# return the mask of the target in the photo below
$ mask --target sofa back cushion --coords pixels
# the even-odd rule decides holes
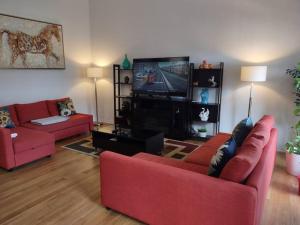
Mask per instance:
[[[70,98],[67,97],[65,98],[58,99],[48,100],[46,101],[49,113],[52,116],[58,116],[59,114],[58,107],[57,103],[60,102],[64,101]]]
[[[249,136],[253,136],[257,138],[262,140],[265,146],[269,141],[271,132],[271,131],[274,126],[275,122],[273,116],[267,115],[265,115],[256,123],[254,127],[251,131],[249,135]]]
[[[262,154],[264,148],[269,141],[270,137],[271,131],[274,125],[274,118],[271,116],[265,116],[260,120],[258,121],[237,152],[237,153],[226,165],[222,171],[220,177],[224,179],[239,183],[243,183],[252,172],[259,161]]]
[[[35,119],[45,118],[50,116],[47,106],[46,101],[41,101],[39,102],[32,103],[26,104],[17,104],[15,105],[18,117],[21,124],[28,122]]]
[[[225,166],[222,171],[220,175],[220,178],[239,183],[241,183],[245,181],[257,164],[261,156],[263,148],[263,141],[254,137],[251,137],[246,139],[240,148],[237,153]]]

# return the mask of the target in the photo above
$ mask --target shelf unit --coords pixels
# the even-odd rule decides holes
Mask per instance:
[[[132,100],[131,102],[132,96],[128,95],[123,95],[122,92],[122,87],[125,86],[129,86],[131,91],[132,89],[132,82],[125,83],[122,79],[122,75],[126,76],[125,75],[124,73],[128,74],[127,75],[131,74],[132,77],[132,70],[130,69],[121,69],[121,65],[114,64],[113,67],[113,72],[114,94],[114,120],[115,130],[122,129],[130,129],[131,127],[131,118]],[[129,101],[129,111],[125,113],[122,109],[122,105],[125,101]]]
[[[216,68],[210,69],[195,69],[192,63],[190,68],[191,72],[190,93],[191,98],[190,115],[190,135],[192,139],[203,141],[207,140],[219,132],[220,126],[220,121],[221,103],[223,80],[223,72],[224,64],[222,61]],[[208,88],[210,95],[214,90],[215,94],[215,97],[214,101],[207,104],[204,104],[199,101],[195,101],[195,93],[194,89],[203,89]],[[204,125],[213,124],[213,129],[212,133],[205,138],[198,137],[193,135],[192,129],[195,122],[199,122],[202,126]],[[199,115],[202,110],[206,111],[209,110],[209,117],[207,121],[202,121]],[[208,81],[214,77],[214,82],[216,82],[216,86],[212,86],[212,82]]]
[[[189,84],[186,103],[188,103],[183,107],[186,109],[188,116],[188,138],[195,140],[205,141],[219,132],[220,124],[221,99],[222,95],[223,75],[224,64],[222,61],[217,68],[211,69],[195,69],[193,63],[190,64],[190,73]],[[114,114],[115,128],[116,130],[123,129],[128,129],[132,128],[133,113],[135,102],[139,99],[138,96],[134,97],[136,95],[123,95],[122,89],[126,87],[132,91],[132,74],[133,70],[122,70],[120,65],[116,64],[113,67],[114,100]],[[195,101],[194,90],[208,87],[210,93],[215,91],[215,97],[214,101],[207,104],[203,104],[198,101]],[[213,132],[206,137],[208,138],[202,138],[192,135],[192,125],[197,122],[203,125],[213,124]],[[210,113],[208,121],[201,121],[199,114],[203,107],[205,110],[209,109]],[[129,111],[125,114],[122,109],[122,105],[125,101],[129,101]],[[217,86],[212,87],[208,81],[213,75]],[[131,75],[131,82],[125,83],[123,79],[125,75]]]

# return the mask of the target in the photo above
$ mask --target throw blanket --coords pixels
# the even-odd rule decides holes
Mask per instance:
[[[53,116],[51,117],[43,118],[41,119],[33,120],[30,122],[38,125],[47,125],[63,122],[68,120],[69,118],[70,117],[60,116]]]

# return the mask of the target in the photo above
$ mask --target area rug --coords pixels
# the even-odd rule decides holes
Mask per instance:
[[[165,139],[164,142],[164,149],[162,153],[163,156],[166,157],[173,158],[181,160],[183,159],[190,153],[194,150],[200,146],[198,145],[190,143],[174,140],[169,139]],[[89,155],[94,157],[98,157],[100,152],[95,149],[92,145],[92,141],[91,137],[87,137],[89,138],[84,138],[69,144],[62,146],[63,148],[74,151],[84,154]]]

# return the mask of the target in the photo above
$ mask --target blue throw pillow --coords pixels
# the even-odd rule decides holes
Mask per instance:
[[[10,115],[9,108],[7,107],[3,107],[1,108],[0,109],[0,127],[3,128],[14,128],[15,126],[15,125],[12,120]]]
[[[223,144],[217,151],[215,155],[212,157],[210,165],[208,171],[208,175],[210,176],[219,177],[223,168],[224,168],[226,164],[235,154],[237,147],[235,140],[232,138],[231,138]]]
[[[248,117],[237,124],[232,133],[232,136],[236,142],[236,143],[238,147],[242,144],[244,140],[248,135],[252,129],[253,128],[253,124],[251,119],[252,118]]]

